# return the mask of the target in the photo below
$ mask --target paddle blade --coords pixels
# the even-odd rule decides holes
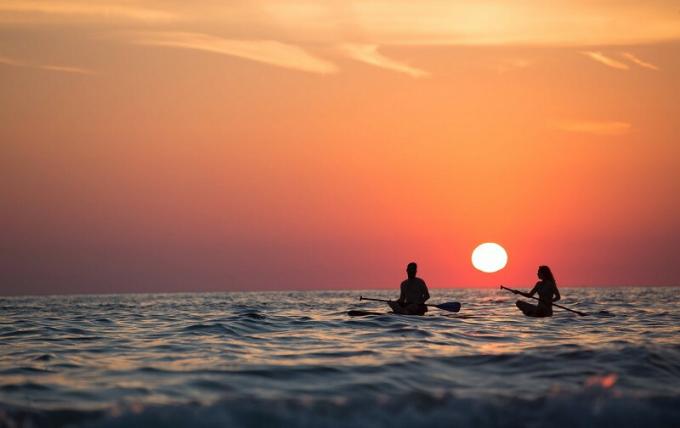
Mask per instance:
[[[453,312],[459,312],[461,305],[459,302],[449,302],[437,305],[436,306],[437,308],[443,310]]]

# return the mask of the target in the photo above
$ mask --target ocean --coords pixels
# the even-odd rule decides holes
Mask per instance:
[[[386,304],[359,301],[359,295],[396,299],[397,290],[98,295],[0,298],[0,427],[77,427],[412,427],[416,426],[507,427],[680,427],[680,288],[562,288],[563,304],[591,315],[582,317],[556,308],[552,319],[525,318],[515,307],[516,296],[499,290],[433,289],[431,302],[460,301],[463,309],[457,314],[433,309],[424,317],[388,315]],[[385,315],[348,317],[350,308],[377,311]]]

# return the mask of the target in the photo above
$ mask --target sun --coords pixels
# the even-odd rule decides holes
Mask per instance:
[[[471,258],[472,265],[477,269],[483,272],[488,273],[496,272],[502,269],[506,266],[508,259],[507,253],[503,247],[496,243],[482,243],[473,250]]]

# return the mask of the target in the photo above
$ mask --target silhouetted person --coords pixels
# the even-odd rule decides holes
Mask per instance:
[[[561,297],[555,280],[553,274],[548,266],[539,266],[537,274],[538,278],[540,279],[529,293],[525,293],[517,290],[514,294],[519,294],[527,297],[531,297],[537,293],[540,300],[536,306],[523,301],[517,301],[516,305],[526,316],[541,317],[545,317],[552,316],[552,303],[559,301]]]
[[[416,277],[417,269],[417,265],[414,261],[407,265],[406,271],[408,278],[400,284],[400,296],[398,300],[390,302],[389,305],[395,313],[411,315],[422,315],[427,311],[427,307],[424,303],[428,300],[430,296],[425,282],[421,279]]]

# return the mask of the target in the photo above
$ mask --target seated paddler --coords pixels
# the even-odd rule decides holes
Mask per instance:
[[[400,296],[398,300],[389,302],[389,305],[395,313],[410,315],[423,315],[427,310],[425,303],[430,297],[428,289],[425,282],[420,278],[416,277],[417,269],[417,265],[414,261],[407,265],[406,271],[407,275],[407,279],[402,282],[400,286]]]

